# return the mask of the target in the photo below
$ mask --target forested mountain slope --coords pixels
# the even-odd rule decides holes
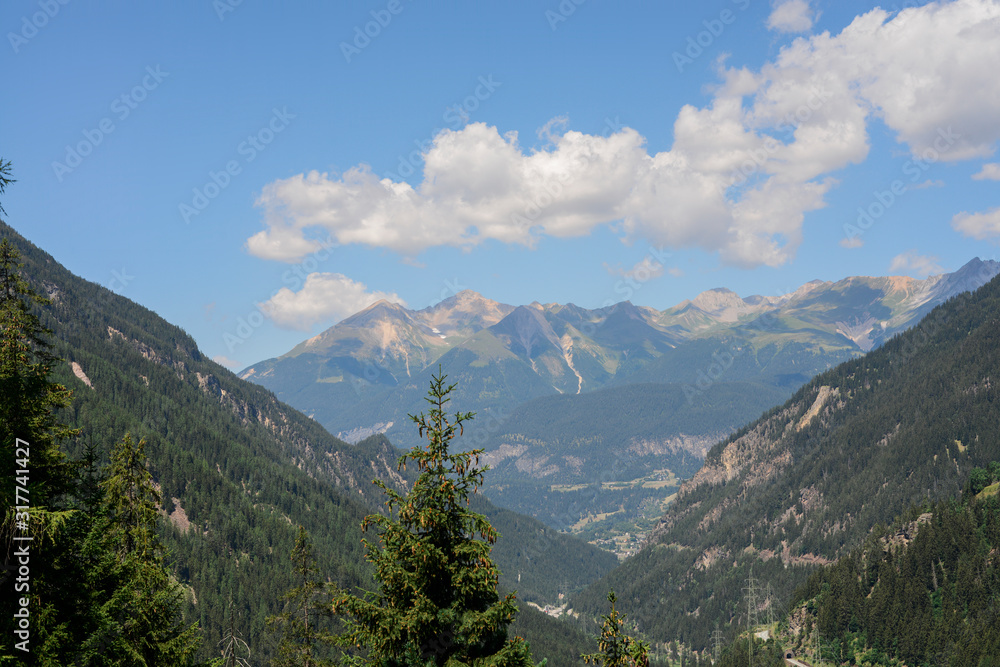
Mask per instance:
[[[320,570],[343,585],[369,585],[371,572],[362,555],[360,523],[365,514],[382,509],[383,495],[370,481],[376,477],[398,486],[406,483],[395,467],[399,452],[381,435],[352,446],[337,439],[312,420],[277,400],[267,389],[241,380],[200,353],[193,339],[152,312],[100,286],[78,278],[1,222],[0,235],[11,240],[21,253],[25,278],[52,303],[39,314],[52,333],[53,350],[66,360],[55,368],[55,378],[74,391],[74,400],[63,420],[84,429],[80,440],[63,444],[70,455],[78,455],[85,442],[93,442],[104,456],[126,432],[146,440],[149,466],[164,498],[164,539],[170,550],[175,576],[189,591],[187,614],[203,626],[205,656],[214,655],[230,595],[239,614],[240,629],[252,646],[255,664],[269,664],[274,648],[264,630],[264,617],[279,610],[281,595],[293,585],[288,558],[300,523],[312,534]],[[573,592],[609,571],[617,563],[613,555],[544,527],[537,520],[480,503],[478,509],[489,516],[501,534],[493,554],[504,575],[500,585],[519,591],[519,599],[555,603],[559,593]]]
[[[786,598],[817,564],[830,562],[862,543],[876,524],[889,523],[916,502],[957,495],[971,469],[1000,458],[1000,403],[997,399],[997,380],[1000,376],[1000,282],[997,278],[973,293],[960,294],[934,309],[915,327],[891,339],[880,348],[817,376],[785,403],[717,445],[708,453],[704,467],[685,484],[645,549],[572,602],[576,608],[597,615],[608,587],[617,590],[621,606],[655,641],[676,639],[704,648],[716,622],[740,621],[742,590],[751,564],[757,577],[772,584],[779,599]]]
[[[624,554],[634,549],[637,541],[661,515],[665,504],[682,482],[697,472],[709,447],[788,396],[777,388],[746,382],[727,382],[706,388],[704,395],[688,396],[681,385],[652,383],[606,388],[576,396],[564,395],[541,398],[516,407],[485,440],[472,439],[486,449],[486,460],[493,469],[484,486],[485,493],[498,504],[536,517],[551,526],[581,534]]]
[[[968,484],[962,498],[914,508],[891,528],[879,528],[859,547],[833,565],[813,574],[793,596],[787,643],[819,651],[827,659],[889,665],[893,659],[912,664],[991,665],[1000,657],[1000,550],[1000,462],[992,462],[991,486],[981,491]]]

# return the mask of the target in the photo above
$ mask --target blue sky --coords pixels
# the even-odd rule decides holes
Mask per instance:
[[[5,194],[6,221],[69,268],[156,311],[194,336],[204,351],[236,368],[277,355],[380,297],[421,309],[465,287],[506,303],[556,302],[598,307],[624,298],[662,310],[712,287],[727,286],[742,295],[785,293],[812,279],[836,280],[851,275],[924,275],[956,269],[974,256],[995,258],[1000,230],[1000,77],[1000,3],[986,0],[888,5],[883,12],[870,2],[724,0],[650,3],[584,0],[490,3],[395,1],[295,4],[227,0],[164,4],[37,0],[2,4],[0,59],[7,95],[0,117],[0,156],[13,161],[17,181]]]

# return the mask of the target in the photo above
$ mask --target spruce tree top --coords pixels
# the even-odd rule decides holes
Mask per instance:
[[[340,646],[364,652],[352,654],[348,660],[360,665],[514,665],[526,667],[532,665],[526,644],[519,638],[507,640],[507,628],[516,613],[513,594],[501,599],[497,592],[499,571],[489,556],[498,535],[487,519],[469,508],[469,497],[481,484],[486,467],[478,467],[479,450],[451,453],[448,444],[463,433],[463,423],[475,417],[471,412],[446,415],[445,408],[455,384],[447,385],[441,371],[431,379],[427,401],[432,405],[427,415],[411,416],[427,446],[415,446],[398,460],[401,469],[415,462],[420,473],[406,496],[376,480],[387,496],[388,514],[367,516],[362,527],[378,529],[378,541],[365,540],[368,560],[374,564],[378,591],[358,597],[343,591],[334,598],[333,612],[346,616],[347,631],[339,639]]]
[[[649,663],[648,656],[649,647],[648,643],[634,639],[622,631],[625,621],[624,616],[618,612],[615,605],[617,599],[612,589],[607,598],[611,606],[609,614],[603,616],[602,632],[598,646],[599,652],[581,656],[585,663],[590,663],[603,667],[648,667]]]

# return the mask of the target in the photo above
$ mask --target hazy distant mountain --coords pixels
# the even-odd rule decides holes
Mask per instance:
[[[753,381],[791,389],[829,366],[877,346],[946,299],[982,285],[1000,271],[1000,263],[975,259],[955,272],[920,280],[904,277],[852,277],[836,282],[813,281],[786,295],[741,297],[727,288],[709,290],[662,312],[626,302],[593,311],[570,304],[502,305],[467,289],[426,309],[412,310],[381,300],[278,357],[249,366],[239,376],[262,384],[336,433],[361,433],[386,429],[395,436],[410,406],[412,389],[425,387],[428,372],[440,365],[474,385],[464,396],[474,411],[504,411],[536,396],[580,393],[606,386],[644,382],[685,384],[700,391],[717,358],[741,357],[726,367],[724,381]]]
[[[671,442],[698,442],[703,449],[785,398],[814,375],[876,347],[949,298],[984,284],[1000,271],[1000,263],[975,259],[954,273],[917,280],[906,277],[851,277],[835,282],[812,281],[785,295],[741,297],[729,289],[714,289],[662,311],[625,302],[596,310],[569,304],[504,305],[467,290],[421,311],[379,301],[283,355],[249,367],[240,376],[262,384],[345,439],[356,440],[382,431],[401,445],[413,444],[407,414],[421,411],[428,378],[440,366],[459,387],[456,404],[479,414],[468,433],[476,445],[485,447],[503,474],[492,478],[489,491],[507,506],[530,512],[553,527],[602,532],[606,520],[633,534],[642,532],[633,520],[656,514],[679,480],[695,471],[698,454],[675,448]],[[618,394],[629,386],[661,387],[658,390],[627,392],[638,413],[678,417],[657,432],[649,420],[591,419],[599,410],[586,393],[608,389],[594,396],[619,406]],[[648,444],[641,463],[613,470],[602,464],[640,440]],[[550,409],[591,428],[586,435],[560,432],[555,419],[542,419]],[[615,486],[596,490],[581,504],[565,487],[597,483]],[[597,524],[584,522],[589,511],[601,516]]]

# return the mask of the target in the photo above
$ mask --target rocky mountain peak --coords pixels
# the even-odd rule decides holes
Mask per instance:
[[[518,306],[499,322],[489,328],[498,337],[507,338],[514,352],[524,354],[529,358],[537,354],[539,350],[551,346],[561,350],[559,338],[544,317],[542,311],[531,306]]]
[[[414,313],[416,319],[439,335],[449,335],[460,332],[471,333],[495,324],[512,311],[514,307],[485,297],[475,291],[467,289],[459,292],[429,307]]]
[[[945,299],[963,292],[975,290],[988,282],[1000,273],[1000,262],[993,260],[984,261],[976,257],[954,272],[943,276],[941,280],[934,286],[935,296]]]
[[[715,313],[730,308],[738,308],[746,305],[742,298],[738,294],[731,290],[726,288],[714,288],[701,293],[694,298],[691,302],[692,305],[706,312]]]
[[[336,327],[366,327],[376,322],[390,320],[412,322],[410,311],[399,304],[383,299],[370,305],[361,311],[343,320]]]

